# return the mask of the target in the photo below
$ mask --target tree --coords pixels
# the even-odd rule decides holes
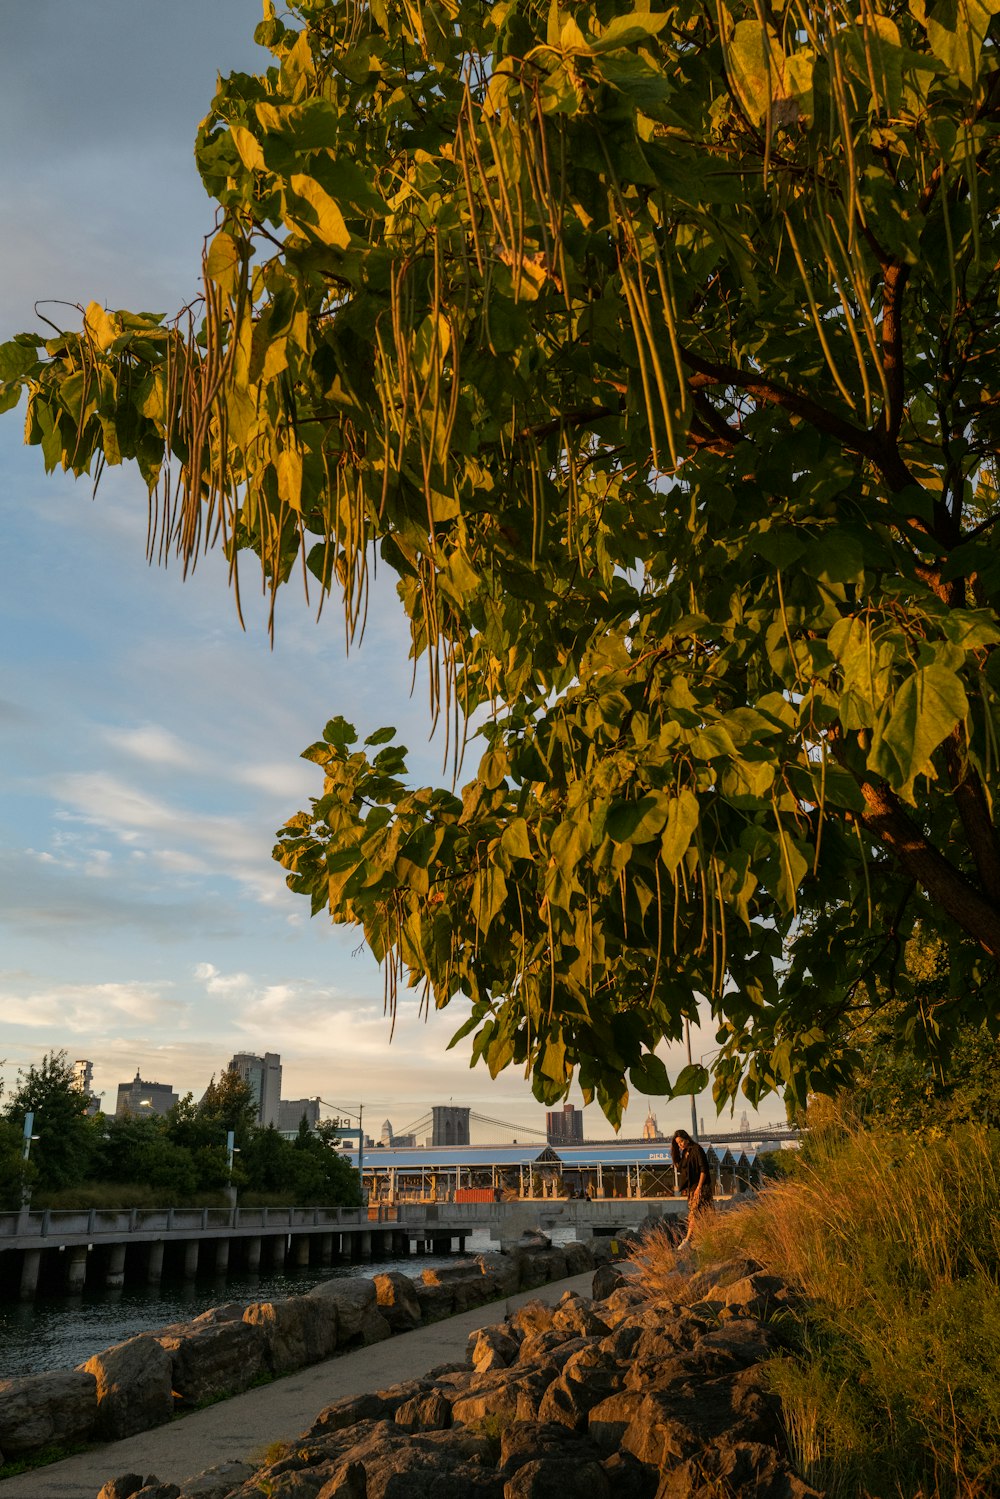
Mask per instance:
[[[18,1073],[17,1085],[3,1109],[4,1117],[15,1127],[22,1126],[26,1113],[34,1113],[33,1132],[38,1138],[31,1150],[28,1180],[43,1191],[57,1190],[83,1180],[88,1174],[96,1142],[94,1124],[87,1116],[89,1097],[78,1087],[64,1051],[46,1053],[37,1067],[33,1064]]]
[[[193,565],[202,545],[254,551],[274,591],[298,569],[343,600],[349,634],[363,621],[372,558],[393,569],[456,771],[472,723],[485,749],[463,794],[407,783],[403,748],[335,719],[306,754],[325,772],[324,794],[283,829],[277,851],[293,889],[363,932],[390,982],[423,985],[435,1006],[466,998],[473,1060],[525,1066],[542,1101],[565,1095],[573,1075],[617,1122],[630,1082],[647,1094],[671,1087],[655,1049],[707,1000],[719,1024],[716,1099],[837,1087],[856,1060],[841,1042],[861,986],[895,982],[914,923],[947,942],[957,1022],[999,1019],[1000,851],[995,818],[1000,677],[997,315],[1000,85],[994,0],[872,1],[857,15],[828,4],[581,4],[298,0],[257,30],[277,66],[224,81],[198,134],[197,164],[221,212],[205,261],[204,308],[177,321],[87,307],[82,331],[24,335],[0,349],[0,406],[28,391],[27,440],[73,472],[133,458],[153,492],[151,552]],[[704,1084],[697,1067],[675,1080],[675,1092]]]
[[[965,1018],[949,1023],[949,1012],[953,1005],[947,952],[940,938],[927,939],[919,931],[909,941],[903,973],[905,982],[918,997],[919,1020],[908,1017],[901,995],[876,989],[867,991],[867,1009],[860,1014],[853,1044],[864,1053],[865,1066],[848,1094],[840,1102],[840,1112],[851,1122],[878,1129],[911,1134],[938,1133],[969,1124],[1000,1130],[1000,1039],[983,1024]]]

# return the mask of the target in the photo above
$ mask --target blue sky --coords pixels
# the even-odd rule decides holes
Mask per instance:
[[[5,645],[0,693],[0,1051],[6,1083],[50,1047],[94,1060],[96,1087],[112,1107],[118,1082],[135,1073],[197,1093],[235,1050],[277,1050],[283,1055],[285,1097],[316,1095],[345,1105],[362,1098],[376,1126],[387,1113],[399,1129],[435,1102],[467,1103],[483,1113],[541,1126],[543,1113],[523,1079],[509,1072],[496,1082],[444,1046],[465,1015],[456,1006],[425,1023],[405,1001],[390,1048],[379,970],[352,932],[338,931],[289,893],[270,853],[276,828],[321,789],[317,770],[297,756],[340,711],[366,733],[386,722],[398,726],[419,777],[440,779],[443,744],[430,744],[423,683],[411,698],[404,626],[391,588],[378,586],[363,647],[346,656],[338,610],[319,623],[291,588],[280,605],[274,649],[268,644],[265,609],[246,588],[246,632],[241,631],[218,556],[205,559],[190,580],[145,565],[146,495],[137,471],[107,470],[95,500],[87,483],[44,474],[39,451],[22,448],[19,414],[0,419],[0,627]],[[210,103],[217,71],[260,70],[268,56],[251,42],[260,0],[34,0],[32,7],[5,7],[0,72],[0,199],[3,209],[0,339],[38,325],[32,304],[45,298],[172,313],[195,293],[202,236],[212,228],[212,210],[192,163],[194,131]],[[686,1121],[689,1105],[654,1103],[662,1127]],[[638,1132],[648,1104],[636,1098],[627,1125]],[[606,1134],[605,1122],[592,1110],[587,1127]]]

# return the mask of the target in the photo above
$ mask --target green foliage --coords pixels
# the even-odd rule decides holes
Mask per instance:
[[[775,1386],[782,1398],[793,1452],[804,1475],[836,1499],[863,1494],[879,1499],[926,1495],[963,1499],[994,1492],[1000,1479],[1000,1377],[995,1352],[1000,1324],[1000,1137],[979,1128],[961,1128],[948,1138],[920,1140],[881,1131],[822,1136],[788,1182],[765,1189],[756,1200],[706,1226],[699,1247],[709,1258],[742,1251],[804,1292],[796,1353],[772,1366]]]
[[[0,349],[0,408],[28,393],[26,439],[74,473],[132,458],[160,500],[151,548],[191,561],[219,533],[232,560],[252,550],[275,591],[302,561],[321,589],[342,594],[349,634],[361,624],[372,557],[391,569],[457,763],[471,719],[482,725],[479,764],[461,794],[411,786],[389,729],[364,742],[338,717],[306,754],[325,774],[324,793],[278,835],[291,888],[363,934],[390,981],[424,986],[438,1008],[460,998],[474,1063],[524,1066],[541,1101],[565,1096],[573,1075],[616,1123],[631,1085],[651,1093],[671,1086],[652,1053],[708,1000],[719,1027],[716,1099],[837,1088],[857,1063],[842,1034],[860,985],[893,982],[915,923],[947,943],[955,999],[947,1024],[1000,1022],[1000,849],[994,817],[1000,712],[1000,532],[996,477],[1000,173],[996,0],[935,6],[878,0],[857,13],[796,0],[765,13],[749,0],[675,0],[661,8],[507,0],[486,9],[468,0],[299,0],[257,29],[276,65],[223,81],[197,137],[197,164],[221,215],[206,258],[203,326],[87,307],[82,332],[20,336]],[[908,1034],[918,1009],[909,995],[896,1022]]]
[[[65,1051],[46,1053],[39,1065],[18,1073],[17,1086],[2,1110],[5,1118],[20,1136],[26,1113],[34,1112],[33,1133],[39,1138],[32,1143],[25,1179],[27,1185],[43,1191],[56,1190],[84,1179],[90,1173],[97,1141],[95,1122],[86,1116],[90,1100],[76,1085]]]
[[[864,1067],[838,1104],[846,1117],[874,1128],[914,1134],[943,1132],[963,1124],[976,1124],[1000,1131],[1000,1039],[983,1023],[950,1015],[955,1006],[946,947],[939,938],[926,939],[919,930],[909,942],[894,995],[878,987],[868,993],[868,1005],[857,1017],[851,1043],[864,1055]],[[907,1015],[915,1007],[897,992],[902,984],[915,999],[919,1019]]]

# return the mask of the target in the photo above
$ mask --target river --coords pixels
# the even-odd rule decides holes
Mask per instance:
[[[402,1259],[297,1270],[293,1268],[254,1275],[238,1274],[217,1278],[199,1278],[196,1282],[166,1281],[154,1288],[86,1289],[79,1297],[41,1296],[33,1303],[0,1302],[0,1379],[76,1365],[102,1349],[144,1331],[152,1331],[174,1322],[189,1320],[209,1308],[225,1303],[275,1300],[303,1293],[325,1279],[372,1275],[392,1269],[415,1276],[422,1268],[447,1262],[443,1256],[412,1256]],[[497,1248],[484,1229],[468,1235],[467,1254]],[[552,1239],[573,1236],[555,1232]]]

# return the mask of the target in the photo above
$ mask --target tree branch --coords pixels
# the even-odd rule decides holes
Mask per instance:
[[[905,811],[894,793],[884,784],[862,775],[859,784],[867,809],[863,816],[863,823],[895,856],[899,863],[969,936],[994,958],[1000,958],[1000,906],[988,899],[930,843],[919,827]]]

